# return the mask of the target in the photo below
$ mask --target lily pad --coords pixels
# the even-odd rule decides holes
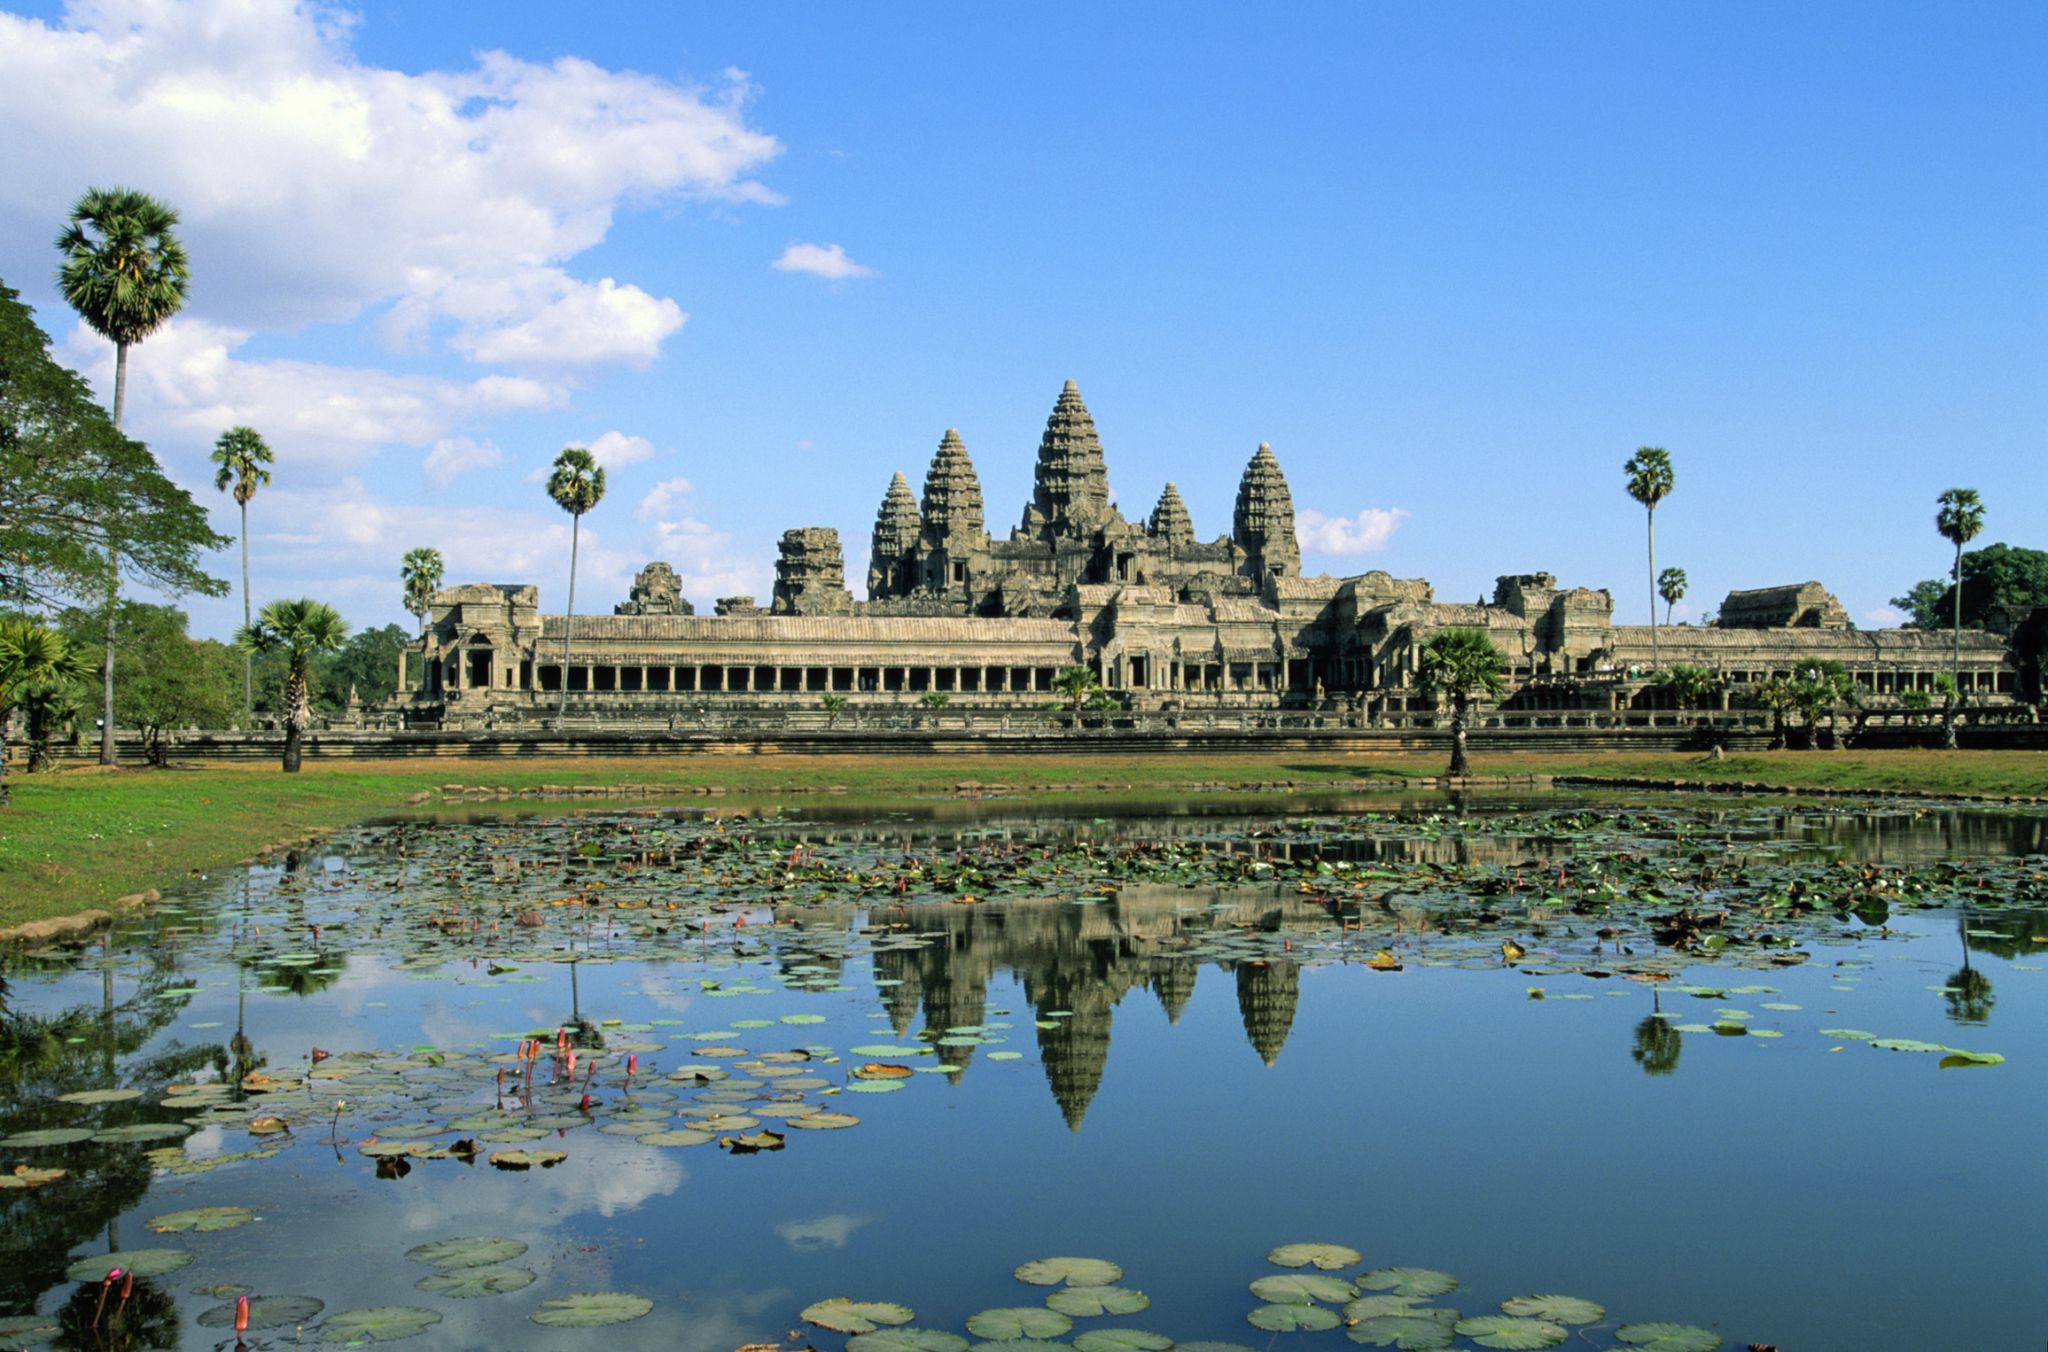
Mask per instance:
[[[1877,1048],[1898,1052],[1921,1053],[1937,1053],[1949,1051],[1945,1045],[1911,1039],[1893,1038],[1879,1038],[1871,1040],[1870,1045]]]
[[[1645,1348],[1652,1352],[1713,1352],[1722,1346],[1723,1340],[1720,1335],[1701,1327],[1661,1322],[1624,1324],[1616,1330],[1615,1337],[1626,1345]]]
[[[1605,1317],[1605,1308],[1593,1302],[1579,1298],[1552,1294],[1511,1298],[1502,1302],[1502,1311],[1509,1316],[1540,1319],[1567,1325],[1596,1323]]]
[[[463,1237],[420,1244],[408,1250],[404,1255],[408,1260],[446,1269],[480,1267],[505,1263],[526,1253],[529,1245],[519,1240],[499,1237]]]
[[[1050,1292],[1044,1301],[1048,1308],[1072,1317],[1091,1317],[1105,1315],[1127,1315],[1147,1309],[1151,1302],[1143,1292],[1115,1286],[1070,1286]]]
[[[60,1329],[57,1316],[20,1315],[0,1317],[0,1342],[12,1347],[31,1347],[40,1346],[54,1339]]]
[[[1455,1341],[1458,1312],[1450,1309],[1421,1309],[1405,1314],[1378,1315],[1362,1319],[1347,1328],[1346,1335],[1350,1340],[1368,1346],[1396,1348],[1404,1352],[1434,1352],[1452,1347]]]
[[[1357,1294],[1351,1283],[1342,1279],[1318,1274],[1279,1274],[1256,1279],[1250,1285],[1251,1293],[1262,1301],[1278,1304],[1305,1304],[1317,1301],[1341,1303],[1349,1300]]]
[[[715,1133],[708,1131],[688,1129],[647,1132],[636,1137],[640,1143],[664,1147],[683,1147],[707,1144],[717,1139]]]
[[[503,1294],[522,1289],[536,1280],[536,1274],[528,1269],[515,1266],[479,1266],[454,1268],[429,1274],[416,1283],[417,1289],[435,1294],[464,1299]]]
[[[18,1133],[0,1140],[0,1147],[19,1148],[30,1148],[73,1144],[91,1139],[94,1133],[90,1129],[76,1128],[52,1128]]]
[[[1564,1342],[1569,1333],[1563,1326],[1546,1320],[1523,1318],[1507,1315],[1495,1315],[1460,1320],[1454,1327],[1458,1335],[1472,1339],[1480,1347],[1511,1350],[1523,1352],[1552,1347]]]
[[[909,1324],[914,1315],[910,1309],[899,1304],[880,1302],[857,1302],[842,1297],[819,1301],[805,1308],[799,1316],[802,1320],[836,1332],[855,1334],[871,1333],[883,1325],[899,1326]]]
[[[568,1158],[565,1152],[553,1150],[509,1150],[490,1153],[489,1161],[493,1166],[502,1170],[523,1171],[536,1166],[550,1168]]]
[[[1078,1352],[1166,1352],[1174,1346],[1173,1338],[1144,1330],[1119,1329],[1093,1329],[1077,1335],[1072,1341]]]
[[[806,1111],[802,1114],[785,1118],[785,1125],[793,1128],[809,1130],[832,1130],[849,1128],[858,1124],[860,1119],[854,1115],[842,1113]]]
[[[1342,1312],[1347,1320],[1361,1320],[1372,1317],[1409,1315],[1417,1312],[1419,1298],[1387,1294],[1377,1294],[1359,1297],[1348,1302],[1343,1307]]]
[[[404,1306],[386,1306],[346,1311],[327,1317],[318,1330],[324,1341],[349,1343],[364,1342],[377,1343],[398,1341],[417,1336],[443,1320],[439,1312],[422,1307]]]
[[[1446,1294],[1457,1289],[1457,1279],[1451,1274],[1437,1270],[1408,1267],[1375,1269],[1356,1279],[1356,1286],[1362,1290],[1387,1292],[1397,1295],[1427,1299]]]
[[[1304,1303],[1287,1304],[1265,1304],[1254,1307],[1247,1315],[1247,1320],[1254,1326],[1271,1332],[1320,1331],[1335,1328],[1342,1322],[1339,1313],[1323,1307]]]
[[[1106,1260],[1075,1257],[1055,1257],[1027,1262],[1014,1269],[1013,1275],[1019,1280],[1036,1285],[1050,1286],[1065,1283],[1072,1286],[1109,1286],[1120,1280],[1124,1273],[1119,1266]]]
[[[144,1277],[162,1276],[191,1264],[192,1256],[189,1251],[170,1248],[147,1248],[82,1258],[74,1261],[66,1269],[67,1280],[92,1284],[102,1281],[110,1270],[119,1269]]]
[[[965,1352],[969,1345],[966,1339],[947,1331],[904,1327],[878,1330],[854,1336],[847,1341],[847,1352]]]
[[[2003,1064],[2006,1058],[2001,1054],[1969,1051],[1951,1048],[1939,1063],[1940,1068],[1953,1068],[1971,1066],[1989,1066]]]
[[[653,1309],[653,1301],[639,1295],[616,1292],[578,1293],[545,1301],[541,1309],[528,1316],[533,1322],[551,1327],[574,1328],[599,1327],[638,1320]]]
[[[301,1326],[317,1318],[324,1308],[324,1302],[317,1298],[302,1296],[262,1296],[250,1295],[248,1303],[248,1326],[250,1330]],[[197,1323],[203,1327],[216,1328],[232,1328],[237,1314],[237,1306],[231,1302],[209,1308],[198,1316]]]
[[[966,1322],[968,1332],[980,1338],[992,1340],[1027,1339],[1056,1339],[1072,1329],[1072,1320],[1059,1312],[1039,1306],[1029,1307],[1000,1307],[983,1310],[969,1317]]]
[[[189,1134],[192,1128],[183,1123],[134,1123],[94,1133],[91,1139],[100,1143],[117,1144],[181,1138]]]
[[[1268,1261],[1282,1267],[1293,1268],[1312,1266],[1327,1271],[1336,1270],[1360,1263],[1363,1257],[1358,1251],[1341,1245],[1318,1243],[1296,1243],[1277,1247],[1267,1254]]]
[[[57,1101],[74,1104],[94,1105],[130,1101],[141,1097],[141,1091],[130,1088],[107,1089],[80,1091],[57,1096]]]
[[[172,1212],[151,1219],[146,1226],[157,1233],[170,1233],[187,1231],[210,1232],[234,1228],[255,1220],[254,1213],[245,1208],[237,1206],[216,1206]]]

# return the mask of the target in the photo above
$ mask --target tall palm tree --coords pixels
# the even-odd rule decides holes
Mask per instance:
[[[245,626],[237,633],[238,644],[255,653],[282,652],[286,658],[286,736],[282,767],[285,772],[297,772],[301,767],[303,734],[310,720],[310,675],[314,657],[339,650],[347,634],[347,625],[332,607],[311,598],[275,601],[265,606],[253,624]]]
[[[116,372],[112,419],[117,433],[123,422],[128,350],[160,329],[184,302],[189,273],[185,251],[173,232],[178,220],[176,209],[147,194],[124,188],[91,188],[76,202],[56,245],[64,257],[58,273],[59,291],[87,324],[116,345]],[[115,764],[113,694],[115,607],[119,586],[117,550],[109,545],[109,558],[100,761],[105,765]]]
[[[430,547],[416,547],[405,554],[401,562],[401,576],[405,609],[419,620],[423,663],[425,654],[427,627],[434,594],[439,590],[443,577],[443,560],[437,549]]]
[[[1421,649],[1419,673],[1424,689],[1438,696],[1449,696],[1453,705],[1452,732],[1453,736],[1452,757],[1448,773],[1454,777],[1470,774],[1467,740],[1467,716],[1471,700],[1478,693],[1497,700],[1505,692],[1506,658],[1483,631],[1476,629],[1447,629],[1436,632]]]
[[[246,426],[236,426],[223,433],[218,439],[210,458],[217,468],[215,486],[218,491],[231,491],[241,515],[240,543],[244,600],[244,628],[252,623],[247,536],[248,530],[248,504],[260,487],[269,484],[272,477],[267,467],[274,462],[272,453],[259,433]],[[253,655],[245,650],[245,717],[253,712]]]
[[[1977,536],[1984,526],[1985,508],[1975,489],[1952,488],[1939,495],[1936,522],[1940,534],[1954,545],[1953,582],[1953,622],[1952,678],[1960,690],[1960,638],[1962,607],[1961,559],[1964,545]],[[1952,749],[1956,743],[1953,717],[1944,722],[1944,744]]]
[[[1658,597],[1654,542],[1654,513],[1658,504],[1672,491],[1674,480],[1671,458],[1663,448],[1641,447],[1624,465],[1628,494],[1645,507],[1648,530],[1648,571],[1651,587],[1649,604],[1652,635],[1652,670],[1656,671],[1659,661],[1657,621],[1655,606]]]
[[[24,705],[40,690],[57,683],[89,680],[92,670],[61,633],[22,617],[0,619],[0,804],[5,804],[9,793],[4,777],[6,727],[15,709]]]
[[[564,651],[559,688],[558,720],[566,720],[577,555],[580,538],[580,519],[600,502],[605,492],[605,473],[585,447],[568,446],[556,457],[546,487],[550,498],[572,517],[572,551],[567,612],[564,623]]]
[[[1666,602],[1667,608],[1665,619],[1666,626],[1670,624],[1672,611],[1677,601],[1687,593],[1688,579],[1683,568],[1669,567],[1657,574],[1657,593]]]

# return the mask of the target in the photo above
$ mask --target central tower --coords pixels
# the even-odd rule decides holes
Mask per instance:
[[[1027,536],[1046,539],[1085,539],[1116,515],[1110,503],[1103,448],[1093,420],[1073,380],[1067,380],[1042,435],[1035,468],[1033,500],[1024,513],[1022,529]]]

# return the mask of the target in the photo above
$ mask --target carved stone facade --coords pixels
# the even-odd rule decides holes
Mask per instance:
[[[1076,386],[1069,381],[1058,397],[1038,446],[1031,497],[1016,528],[1003,540],[987,532],[982,486],[960,432],[946,429],[916,499],[903,473],[892,476],[875,520],[865,602],[849,594],[838,532],[809,526],[782,535],[772,602],[764,611],[751,596],[719,598],[712,617],[695,616],[668,564],[648,564],[613,615],[576,615],[568,669],[563,667],[564,618],[540,615],[535,587],[469,584],[438,592],[420,647],[429,678],[410,703],[414,717],[466,725],[551,716],[566,681],[572,711],[629,720],[730,702],[814,707],[822,694],[910,704],[936,692],[961,707],[1044,709],[1060,668],[1087,665],[1118,698],[1139,708],[1314,707],[1365,717],[1430,709],[1417,679],[1422,645],[1443,628],[1479,628],[1508,658],[1512,708],[1618,710],[1644,699],[1653,658],[1649,627],[1616,624],[1608,591],[1562,586],[1547,572],[1502,575],[1489,601],[1440,604],[1428,583],[1375,570],[1354,577],[1302,577],[1292,497],[1276,455],[1261,443],[1241,475],[1230,534],[1202,543],[1176,486],[1167,483],[1146,521],[1127,521],[1112,501],[1102,440]],[[1941,632],[1858,629],[1819,583],[1730,592],[1714,625],[1659,626],[1657,653],[1665,665],[1694,664],[1717,672],[1729,691],[1824,660],[1842,661],[1876,704],[1931,687],[1950,662],[1950,638]],[[2003,636],[1965,631],[1961,683],[1976,706],[2009,703],[2020,693],[2018,665]]]

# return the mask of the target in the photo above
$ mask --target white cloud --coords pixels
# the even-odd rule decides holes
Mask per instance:
[[[1903,623],[1907,617],[1905,613],[1892,606],[1880,606],[1861,611],[1860,618],[1863,623],[1878,627],[1895,627]]]
[[[693,487],[688,479],[680,476],[659,482],[645,495],[636,509],[636,517],[643,521],[654,520],[671,513],[681,500],[694,492]]]
[[[1351,516],[1330,516],[1313,509],[1303,509],[1297,512],[1296,527],[1298,542],[1303,552],[1328,556],[1348,556],[1377,552],[1385,548],[1392,535],[1410,515],[1405,509],[1366,508]]]
[[[0,12],[0,124],[9,128],[7,172],[0,176],[0,257],[47,255],[53,213],[89,183],[133,183],[177,204],[193,266],[192,312],[233,327],[347,320],[388,301],[387,335],[447,336],[454,349],[482,361],[547,366],[648,359],[685,318],[676,303],[612,280],[572,280],[561,266],[602,241],[621,206],[673,201],[772,202],[780,199],[750,176],[782,150],[776,139],[745,124],[748,84],[738,71],[711,87],[687,85],[565,57],[542,63],[484,51],[468,69],[409,72],[362,63],[351,49],[353,17],[323,4],[277,0],[73,0],[55,23]]]
[[[587,444],[587,448],[598,464],[609,471],[652,459],[656,453],[654,445],[647,438],[629,435],[610,429]]]
[[[843,1248],[854,1231],[871,1222],[871,1217],[838,1213],[803,1221],[789,1220],[776,1225],[774,1233],[793,1249],[803,1250]]]
[[[771,265],[775,270],[806,273],[833,280],[878,275],[876,270],[852,260],[840,244],[821,245],[805,243],[791,243]]]
[[[283,463],[350,465],[387,445],[428,446],[447,436],[461,420],[474,416],[557,407],[567,397],[563,388],[524,377],[497,375],[458,380],[285,359],[246,359],[236,355],[251,333],[183,317],[172,322],[130,354],[128,395],[131,423],[144,435],[172,433],[209,443],[224,429],[241,423],[259,429]],[[100,391],[112,389],[114,356],[111,346],[80,322],[64,342],[63,359],[86,374]]]
[[[649,558],[670,562],[679,575],[682,591],[703,608],[705,603],[727,595],[752,595],[765,604],[769,593],[769,569],[756,561],[736,555],[730,534],[716,529],[696,517],[684,516],[674,520],[656,520],[647,540]]]
[[[491,468],[503,463],[503,453],[493,442],[473,440],[465,437],[447,437],[437,441],[423,462],[423,470],[428,481],[436,488],[443,488],[456,477],[471,470]]]

